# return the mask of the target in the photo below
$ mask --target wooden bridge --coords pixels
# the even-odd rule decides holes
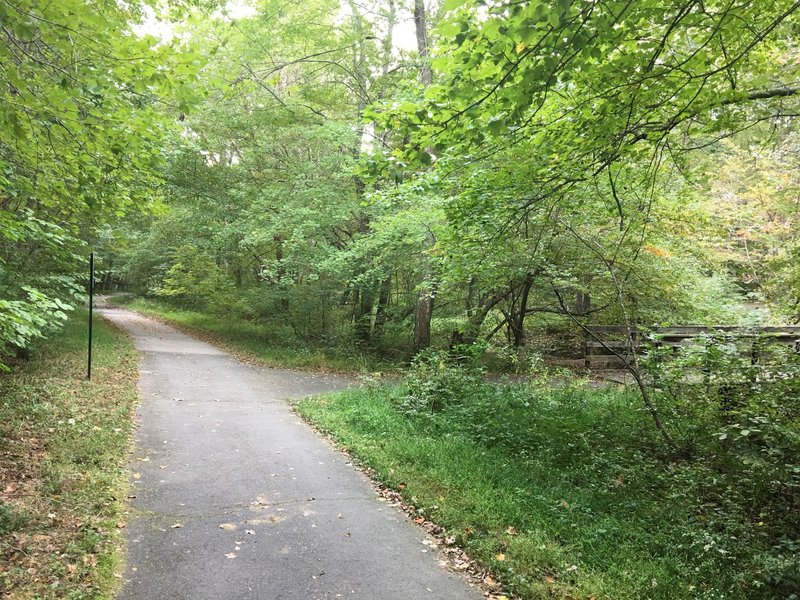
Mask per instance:
[[[656,344],[657,346],[686,347],[695,343],[699,337],[716,335],[735,339],[742,346],[742,350],[754,356],[758,353],[757,344],[765,343],[783,345],[800,352],[800,326],[747,327],[725,326],[680,326],[633,330],[629,336],[625,327],[603,326],[588,326],[585,335],[584,355],[585,367],[592,370],[624,367],[624,360],[629,360],[635,350],[641,352],[646,344]]]

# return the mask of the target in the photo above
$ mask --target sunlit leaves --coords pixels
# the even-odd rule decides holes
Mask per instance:
[[[87,3],[80,0],[30,2],[3,2],[0,14],[3,41],[0,45],[0,210],[5,225],[0,233],[0,299],[58,321],[58,311],[38,310],[47,303],[21,286],[32,285],[51,301],[68,297],[52,277],[72,277],[86,254],[85,242],[93,239],[96,228],[126,212],[147,205],[162,156],[161,144],[181,111],[187,111],[199,100],[193,81],[204,62],[199,55],[180,51],[151,37],[136,37],[130,26],[142,17],[140,2],[120,3],[110,0]],[[27,334],[17,340],[6,329],[0,335],[0,347],[12,340],[18,345],[32,336]],[[177,104],[169,113],[163,109]]]
[[[563,1],[555,3],[542,1],[477,3],[457,2],[449,6],[439,30],[439,45],[433,64],[440,74],[439,84],[428,89],[426,107],[431,116],[425,123],[409,129],[424,147],[444,138],[458,143],[484,144],[486,131],[498,143],[507,143],[508,136],[531,136],[543,128],[555,130],[564,147],[582,146],[592,151],[580,159],[585,168],[592,169],[624,155],[625,147],[646,140],[656,144],[679,125],[706,132],[733,130],[747,117],[736,109],[752,91],[779,81],[795,82],[798,64],[788,65],[789,26],[798,7],[788,0],[776,3],[687,3],[652,1],[635,3],[616,1],[596,3]],[[582,140],[576,144],[575,133],[581,132]]]

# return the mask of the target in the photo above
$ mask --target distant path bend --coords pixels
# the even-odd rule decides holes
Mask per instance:
[[[285,400],[347,387],[353,383],[344,377],[247,366],[214,347],[183,334],[170,327],[127,310],[103,308],[103,315],[129,332],[141,353],[139,426],[133,458],[133,513],[128,529],[128,561],[120,600],[313,600],[344,598],[356,600],[477,600],[484,597],[459,577],[439,568],[432,552],[423,553],[425,534],[394,509],[378,501],[367,479],[315,434],[290,410]]]

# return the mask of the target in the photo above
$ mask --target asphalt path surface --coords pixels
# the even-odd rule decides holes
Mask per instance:
[[[216,348],[131,311],[109,308],[101,313],[129,333],[140,352],[140,404],[134,453],[131,459],[133,495],[128,534],[128,560],[120,600],[316,600],[342,598],[364,600],[478,600],[484,596],[455,574],[441,569],[424,533],[397,510],[379,501],[369,481],[349,464],[348,459],[311,431],[290,409],[287,400],[347,387],[354,382],[342,377],[249,366]]]

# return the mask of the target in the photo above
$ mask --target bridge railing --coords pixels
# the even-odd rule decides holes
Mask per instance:
[[[735,326],[675,326],[671,327],[639,328],[630,331],[630,337],[625,327],[613,326],[588,326],[584,343],[584,355],[585,367],[590,370],[620,368],[625,366],[624,361],[630,361],[634,350],[641,354],[649,345],[674,347],[677,353],[680,348],[696,344],[700,338],[714,335],[735,340],[741,352],[751,354],[754,358],[759,351],[760,345],[767,344],[784,345],[800,353],[800,326],[739,327]]]

